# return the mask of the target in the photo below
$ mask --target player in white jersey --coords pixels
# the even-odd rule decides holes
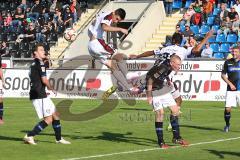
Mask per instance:
[[[128,72],[126,66],[126,65],[123,60],[124,59],[124,55],[116,52],[112,47],[105,43],[104,38],[105,32],[121,32],[124,34],[128,34],[128,30],[123,28],[110,26],[113,23],[117,23],[125,19],[126,14],[125,10],[121,8],[120,8],[112,12],[103,12],[97,15],[95,20],[92,23],[89,28],[88,33],[90,40],[88,44],[88,49],[91,56],[96,59],[100,60],[101,63],[105,65],[110,69],[111,69],[113,75],[121,84],[124,89],[133,93],[136,93],[140,90],[136,87],[133,87],[127,80],[127,78],[131,78],[127,72]],[[103,94],[103,99],[107,99],[117,88],[117,86],[113,86]]]

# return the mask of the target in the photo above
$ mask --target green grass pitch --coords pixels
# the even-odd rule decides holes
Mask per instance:
[[[4,102],[5,109],[4,114],[5,124],[0,126],[0,160],[59,160],[63,159],[72,160],[82,159],[99,160],[179,160],[215,160],[219,159],[230,160],[240,160],[240,114],[238,109],[232,110],[231,128],[229,133],[222,132],[224,125],[223,113],[224,107],[224,102],[184,102],[181,110],[183,113],[180,119],[182,137],[189,141],[192,145],[188,147],[180,147],[171,143],[172,133],[166,130],[168,123],[169,112],[166,111],[164,126],[164,136],[165,142],[171,146],[171,148],[164,150],[157,148],[156,135],[154,129],[154,114],[151,107],[144,101],[137,101],[136,106],[130,106],[120,100],[117,107],[112,111],[100,117],[86,121],[62,121],[62,134],[65,139],[71,141],[72,145],[67,145],[55,144],[55,140],[52,127],[48,126],[41,134],[35,137],[38,145],[34,146],[24,144],[22,140],[23,136],[39,121],[29,99],[5,99]],[[82,113],[92,110],[102,102],[99,100],[78,100],[74,100],[70,111],[75,114]],[[57,104],[61,99],[56,99],[53,101]]]

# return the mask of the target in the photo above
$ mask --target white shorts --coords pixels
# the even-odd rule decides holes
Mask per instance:
[[[47,97],[46,98],[40,99],[36,99],[32,100],[32,103],[36,111],[39,118],[40,119],[44,118],[45,117],[51,116],[56,110],[55,106],[51,99]]]
[[[179,93],[179,89],[175,88],[173,85],[169,86],[166,81],[164,85],[165,85],[165,86],[170,88],[171,89],[171,93],[174,99],[175,99],[181,96],[180,91]]]
[[[167,86],[159,90],[153,91],[152,90],[153,100],[153,105],[152,103],[154,110],[155,111],[160,110],[160,109],[173,106],[176,106],[176,103],[171,93],[170,87]]]
[[[227,91],[226,94],[226,98],[225,107],[237,107],[237,103],[239,106],[240,98],[240,91]]]
[[[173,98],[175,99],[181,96],[180,91],[179,93],[179,89],[175,89],[173,86],[173,89],[171,93]]]
[[[95,59],[101,60],[100,61],[101,63],[106,64],[108,60],[115,52],[111,47],[106,44],[105,44],[108,49],[104,48],[104,44],[101,44],[98,39],[93,39],[95,40],[89,41],[88,46],[88,50],[91,56]],[[104,43],[106,42],[101,42]]]

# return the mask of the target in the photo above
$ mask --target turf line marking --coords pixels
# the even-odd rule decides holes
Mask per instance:
[[[163,149],[157,147],[153,148],[139,150],[135,150],[122,152],[118,152],[106,154],[90,156],[74,158],[61,159],[64,160],[76,160],[89,159],[96,158],[107,157],[117,155],[129,154],[142,152],[146,152],[156,150],[163,150]],[[213,141],[201,142],[190,144],[189,147],[192,146],[202,145],[207,144],[211,144],[215,143],[228,141],[240,139],[240,137],[234,137],[236,138],[221,139]],[[169,149],[179,148],[182,146],[173,146],[175,147],[170,147]]]

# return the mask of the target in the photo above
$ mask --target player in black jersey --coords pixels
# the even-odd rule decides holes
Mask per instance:
[[[226,132],[229,132],[230,128],[231,109],[231,107],[236,107],[238,102],[238,106],[239,105],[240,99],[240,50],[238,46],[234,47],[233,48],[233,58],[230,59],[225,61],[221,76],[222,78],[227,84],[226,101],[225,106],[224,117],[226,125],[224,128],[225,133]]]
[[[179,71],[181,64],[181,59],[180,57],[176,55],[172,55],[170,59],[171,60],[166,60],[159,65],[156,66],[156,65],[151,68],[148,72],[146,76],[147,86],[147,97],[148,103],[152,105],[154,109],[155,113],[155,127],[158,139],[158,143],[161,148],[168,148],[168,145],[165,144],[163,138],[163,123],[164,109],[165,107],[169,107],[171,111],[170,120],[173,130],[173,143],[177,143],[185,146],[189,144],[184,140],[182,139],[180,135],[180,131],[178,122],[179,108],[176,103],[171,93],[171,89],[168,89],[171,87],[166,87],[164,82],[165,80],[172,71]]]
[[[40,119],[44,119],[38,123],[33,129],[33,130],[27,133],[24,138],[25,143],[36,145],[36,144],[33,137],[38,134],[51,123],[55,133],[56,143],[66,144],[70,144],[71,143],[65,140],[61,137],[61,129],[60,120],[57,112],[55,106],[51,100],[47,95],[45,90],[46,86],[48,90],[51,90],[56,94],[49,82],[46,76],[46,69],[45,65],[43,61],[46,57],[46,56],[43,44],[38,44],[35,46],[34,53],[34,61],[30,67],[29,78],[30,76],[30,98],[39,118]]]

